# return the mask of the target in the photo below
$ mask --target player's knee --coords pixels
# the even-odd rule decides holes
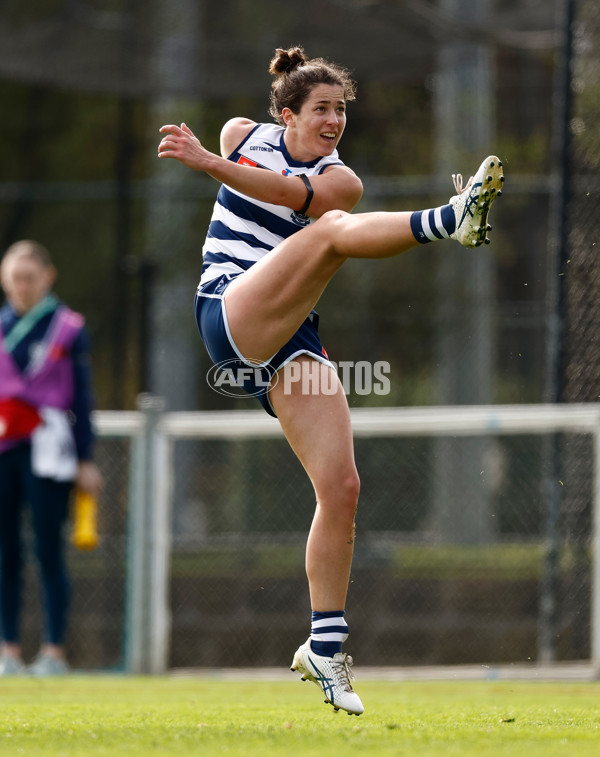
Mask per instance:
[[[360,491],[360,479],[357,471],[355,469],[352,474],[348,476],[346,483],[346,495],[349,509],[355,512],[357,507]]]
[[[337,209],[328,211],[322,215],[314,226],[319,226],[319,230],[322,238],[326,240],[331,250],[335,252],[335,242],[344,228],[350,216],[350,214],[342,210]]]
[[[360,480],[356,468],[332,480],[327,487],[322,487],[319,498],[320,506],[335,510],[337,515],[352,520],[356,511],[360,490]]]

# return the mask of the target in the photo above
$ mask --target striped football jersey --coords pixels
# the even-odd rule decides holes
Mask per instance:
[[[236,274],[247,269],[281,242],[310,223],[310,218],[289,208],[253,199],[223,184],[218,193],[203,250],[201,286],[224,274]],[[257,124],[249,134],[227,159],[234,162],[277,172],[287,176],[305,174],[309,177],[321,174],[327,166],[343,165],[336,150],[329,156],[319,158],[307,163],[294,160],[287,151],[283,138],[284,128],[274,124]]]

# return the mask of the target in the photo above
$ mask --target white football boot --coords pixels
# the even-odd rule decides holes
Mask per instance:
[[[492,228],[487,222],[488,214],[494,199],[502,194],[502,187],[504,180],[501,161],[495,156],[488,156],[482,163],[475,175],[470,178],[468,184],[463,188],[461,174],[453,174],[452,177],[457,195],[452,197],[449,201],[455,213],[456,227],[450,238],[459,242],[465,247],[477,247],[484,243],[489,244],[487,233]]]
[[[325,703],[331,704],[336,712],[341,709],[358,716],[364,712],[364,707],[359,697],[353,690],[350,680],[354,677],[351,668],[353,661],[350,656],[342,652],[335,654],[333,658],[317,655],[311,650],[310,638],[295,652],[291,670],[302,672],[302,681],[308,680],[314,682],[323,692],[325,696]]]

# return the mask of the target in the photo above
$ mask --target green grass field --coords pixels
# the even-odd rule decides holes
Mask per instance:
[[[131,678],[116,676],[73,676],[62,679],[13,678],[0,681],[0,755],[47,757],[80,757],[144,755],[150,757],[201,755],[277,756],[348,755],[375,756],[402,755],[538,757],[599,755],[600,751],[600,683],[447,682],[357,682],[356,687],[367,709],[362,717],[352,717],[323,704],[315,684],[303,683],[290,674],[290,682],[220,680],[216,678]]]

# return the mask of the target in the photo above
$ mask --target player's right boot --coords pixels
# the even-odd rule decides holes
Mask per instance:
[[[502,194],[502,187],[504,179],[501,161],[495,156],[488,156],[482,163],[475,175],[469,179],[467,185],[463,188],[461,174],[452,175],[457,194],[449,200],[454,210],[456,223],[456,227],[450,238],[460,242],[465,247],[476,247],[489,242],[487,234],[491,229],[487,221],[489,211],[494,199]]]
[[[349,714],[360,715],[365,711],[359,696],[354,692],[350,681],[353,675],[350,669],[353,663],[352,658],[345,653],[336,653],[333,658],[317,655],[312,651],[309,638],[296,652],[293,659],[291,670],[298,670],[302,675],[302,680],[308,680],[314,682],[323,692],[325,696],[325,702],[333,705],[335,711],[341,709],[346,710]]]

